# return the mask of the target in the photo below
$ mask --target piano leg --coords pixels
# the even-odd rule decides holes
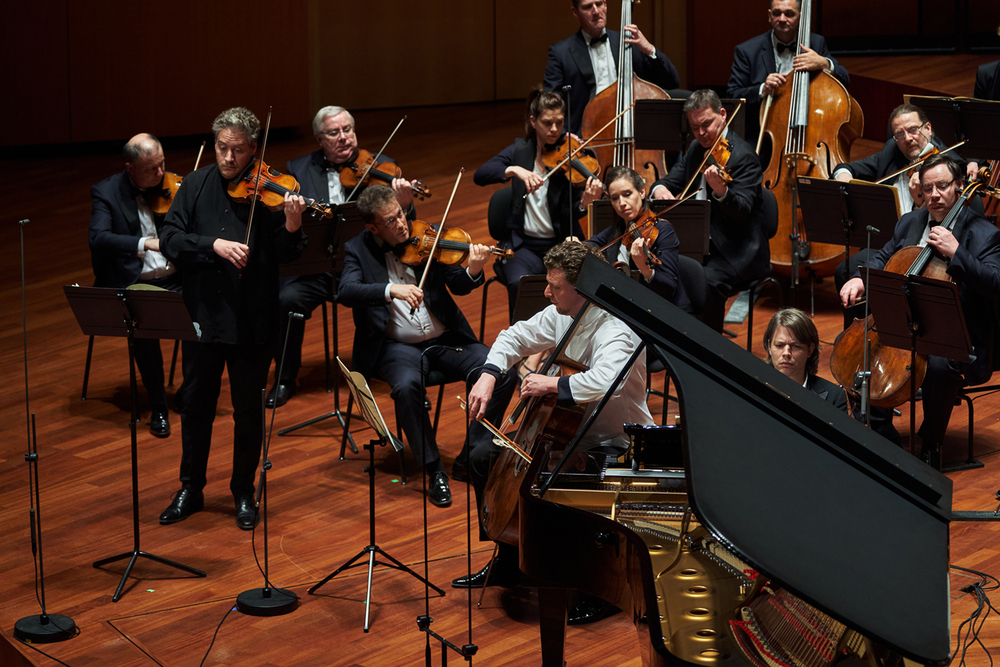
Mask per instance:
[[[557,588],[539,587],[538,591],[539,603],[539,623],[541,639],[542,659],[542,667],[565,667],[564,652],[568,603],[568,590],[563,588]]]

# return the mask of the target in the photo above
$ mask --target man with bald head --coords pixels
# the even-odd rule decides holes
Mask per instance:
[[[160,253],[158,233],[163,218],[151,211],[150,202],[162,192],[165,160],[161,145],[154,135],[142,133],[131,138],[124,148],[125,170],[91,187],[92,213],[89,228],[89,241],[96,287],[124,288],[136,283],[144,283],[178,291],[180,283],[174,266]],[[163,438],[169,436],[170,428],[164,383],[163,362],[159,341],[154,339],[137,339],[134,344],[135,360],[150,401],[152,412],[149,427],[152,435]]]

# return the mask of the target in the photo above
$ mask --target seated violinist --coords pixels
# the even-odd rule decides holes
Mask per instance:
[[[152,135],[144,133],[132,137],[124,148],[125,170],[91,187],[92,213],[89,228],[89,241],[96,287],[123,288],[136,283],[144,283],[176,291],[180,290],[180,280],[175,268],[159,251],[159,229],[165,214],[155,212],[155,201],[163,199],[164,155],[160,142]],[[136,339],[134,343],[135,362],[151,404],[150,431],[154,436],[164,438],[170,435],[169,413],[164,385],[163,359],[159,339]]]
[[[475,171],[474,180],[477,185],[483,186],[512,181],[512,209],[506,226],[507,236],[497,239],[501,247],[514,250],[514,256],[503,264],[502,277],[507,287],[511,315],[515,304],[520,278],[525,275],[541,275],[545,273],[542,259],[548,250],[570,236],[582,237],[579,219],[586,215],[586,207],[601,195],[600,183],[588,177],[585,187],[571,187],[562,170],[543,181],[549,169],[543,162],[543,154],[554,151],[557,144],[561,147],[557,154],[565,153],[566,144],[564,131],[565,107],[561,95],[536,89],[529,95],[526,113],[525,138],[520,138]]]
[[[346,243],[345,265],[338,296],[341,303],[353,309],[355,333],[352,368],[367,377],[381,377],[390,385],[396,418],[415,456],[427,472],[429,481],[427,498],[438,507],[451,504],[449,477],[445,471],[427,412],[423,408],[423,389],[427,374],[432,368],[461,379],[485,363],[488,348],[480,343],[449,292],[464,296],[484,283],[483,267],[491,253],[485,245],[470,245],[467,268],[432,261],[423,289],[418,287],[424,267],[403,264],[400,245],[411,237],[411,227],[394,189],[378,183],[367,188],[357,204],[367,229]],[[513,382],[505,382],[487,411],[493,420],[501,416],[514,388]],[[481,424],[471,426],[466,447],[491,436]]]
[[[732,130],[726,127],[726,113],[715,91],[704,89],[695,92],[686,100],[683,109],[695,138],[666,177],[655,182],[651,189],[651,197],[661,199],[675,199],[691,183],[688,194],[700,188],[696,198],[710,201],[710,251],[704,262],[707,285],[703,321],[718,331],[722,332],[726,301],[739,284],[758,279],[770,270],[770,250],[764,227],[761,186],[762,172],[759,161],[752,147]],[[721,134],[729,143],[730,156],[725,166],[730,182],[725,181],[717,166],[701,167],[705,153],[713,147]]]
[[[341,184],[341,171],[358,160],[359,149],[354,118],[345,108],[337,106],[328,106],[320,109],[313,118],[312,129],[320,149],[302,157],[288,161],[287,170],[300,184],[300,194],[305,197],[332,204],[344,203],[353,194],[351,201],[357,201],[370,180],[361,183],[356,189]],[[280,279],[280,335],[275,352],[275,360],[281,354],[290,311],[302,314],[307,318],[335,292],[332,272],[284,278]],[[295,394],[297,375],[301,366],[301,353],[305,322],[293,318],[281,378],[277,378],[266,399],[268,407],[283,405]],[[402,178],[393,178],[391,185],[409,218],[414,219],[412,183]],[[391,158],[382,155],[379,160],[394,164]]]
[[[690,305],[680,277],[678,248],[679,240],[670,222],[665,218],[645,226],[634,240],[626,234],[627,229],[651,214],[649,208],[642,176],[627,166],[617,166],[609,169],[604,178],[609,197],[616,214],[614,224],[589,239],[587,243],[603,250],[604,257],[609,263],[626,266],[631,270],[639,272],[648,286],[659,295],[685,310],[690,310]]]
[[[941,225],[959,200],[964,187],[964,173],[959,162],[946,155],[936,154],[924,161],[919,170],[920,185],[927,207],[905,214],[897,223],[893,238],[868,261],[868,267],[881,270],[900,249],[909,246],[929,246],[947,261],[947,275],[960,285],[960,299],[976,357],[972,363],[961,363],[929,355],[922,390],[923,422],[918,433],[921,439],[921,458],[935,466],[940,463],[940,449],[960,387],[982,383],[991,373],[990,363],[996,300],[1000,292],[1000,231],[968,206],[961,209],[951,230]],[[840,291],[843,307],[849,307],[865,295],[865,285],[860,272],[856,270]],[[873,428],[880,430],[875,424],[876,409],[872,408]],[[891,422],[890,410],[884,418]]]
[[[552,304],[528,320],[518,322],[499,334],[486,360],[486,366],[469,395],[469,413],[474,419],[489,418],[489,409],[503,384],[504,373],[525,356],[555,347],[569,329],[575,317],[588,300],[574,289],[584,258],[595,251],[583,242],[567,240],[549,250],[544,259],[548,284],[545,294]],[[531,373],[521,383],[521,397],[556,395],[560,405],[588,404],[582,419],[587,419],[629,361],[640,342],[635,334],[619,320],[594,305],[590,306],[561,355],[587,368],[582,372],[561,377]],[[580,443],[587,451],[616,457],[626,450],[629,442],[623,428],[624,423],[653,424],[645,399],[646,356],[644,350]],[[452,581],[453,588],[476,588],[491,585],[514,585],[518,576],[517,549],[501,542],[496,558],[479,572]],[[471,478],[481,512],[483,491],[500,450],[490,438],[476,442],[469,458]],[[570,612],[568,623],[578,624],[596,620],[614,612],[615,608],[589,596]],[[487,540],[481,518],[480,540]],[[567,442],[574,435],[566,432]]]

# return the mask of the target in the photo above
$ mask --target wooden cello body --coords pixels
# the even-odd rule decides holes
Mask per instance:
[[[770,117],[765,120],[762,106],[761,132],[770,137],[772,149],[770,161],[764,171],[763,185],[772,191],[777,201],[779,214],[777,231],[770,241],[771,264],[776,271],[793,277],[793,285],[807,270],[818,276],[832,276],[838,263],[844,259],[844,246],[809,242],[798,211],[797,178],[804,177],[828,179],[833,165],[849,161],[851,144],[863,134],[864,120],[862,110],[840,81],[825,70],[814,74],[807,72],[793,72],[773,94]],[[802,0],[798,43],[809,47],[810,1]]]

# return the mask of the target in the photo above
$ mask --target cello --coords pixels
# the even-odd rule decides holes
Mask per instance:
[[[769,241],[772,266],[782,274],[790,276],[794,287],[804,270],[819,277],[832,275],[837,265],[844,257],[843,245],[809,243],[798,208],[797,178],[802,177],[829,179],[831,165],[849,161],[851,144],[863,134],[864,120],[862,111],[856,100],[850,96],[843,84],[825,70],[812,76],[808,71],[794,71],[772,95],[770,101],[761,108],[761,134],[769,135],[772,148],[770,160],[763,173],[763,185],[773,192],[778,203],[778,225],[776,234]],[[809,47],[810,34],[811,0],[801,0],[797,54],[803,53],[802,46]]]
[[[584,112],[581,127],[582,135],[596,139],[591,146],[597,156],[598,162],[606,169],[612,166],[627,166],[639,172],[647,183],[652,183],[666,174],[667,170],[663,150],[634,150],[634,112],[630,108],[636,99],[670,99],[668,94],[660,87],[640,78],[633,73],[631,45],[623,42],[626,34],[625,26],[632,24],[632,3],[636,0],[622,0],[621,21],[621,48],[618,60],[617,80],[590,100]],[[612,129],[598,130],[616,115],[620,116]]]

